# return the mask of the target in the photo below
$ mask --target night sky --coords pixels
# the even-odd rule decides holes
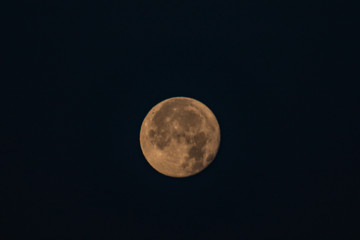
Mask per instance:
[[[4,85],[1,96],[0,201],[0,239],[284,239],[360,239],[359,214],[355,207],[360,203],[359,158],[359,90],[352,85],[360,76],[351,72],[355,55],[351,47],[357,28],[351,28],[352,16],[347,12],[351,7],[326,1],[189,1],[97,1],[30,1],[13,4],[11,14],[5,15],[3,35],[7,37]],[[176,96],[192,97],[206,104],[217,117],[221,131],[221,142],[218,154],[213,163],[200,174],[188,178],[176,179],[161,175],[148,164],[142,154],[139,141],[141,123],[150,109],[162,100]]]

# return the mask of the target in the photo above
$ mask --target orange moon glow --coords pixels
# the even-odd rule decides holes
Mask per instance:
[[[165,100],[159,103],[152,108],[143,121],[140,132],[140,145],[143,153],[147,161],[154,169],[163,174],[172,177],[186,177],[194,175],[206,168],[214,159],[218,151],[220,143],[220,130],[218,122],[215,116],[209,108],[202,103],[194,99],[185,97],[174,97]]]

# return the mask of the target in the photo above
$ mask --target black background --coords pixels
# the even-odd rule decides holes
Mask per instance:
[[[7,74],[2,96],[1,199],[4,203],[1,207],[1,239],[331,239],[359,239],[359,217],[356,207],[359,203],[359,170],[356,166],[359,159],[359,145],[358,90],[352,85],[359,77],[350,71],[355,65],[352,46],[357,29],[352,27],[351,6],[327,1],[192,1],[188,3],[181,1],[61,1],[14,3],[11,14],[4,19],[7,42],[5,68]],[[195,176],[183,179],[174,179],[159,174],[144,160],[139,143],[139,132],[142,121],[151,107],[163,100],[175,96],[192,97],[206,104],[215,114],[221,127],[221,145],[216,159],[206,170]]]

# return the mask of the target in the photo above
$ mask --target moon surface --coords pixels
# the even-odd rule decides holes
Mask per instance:
[[[159,103],[152,108],[143,121],[140,132],[140,145],[145,158],[152,167],[159,172],[167,176],[174,177],[186,177],[194,175],[205,169],[214,159],[218,151],[220,143],[220,128],[217,119],[210,109],[202,103],[194,99],[185,97],[174,97],[165,100]]]

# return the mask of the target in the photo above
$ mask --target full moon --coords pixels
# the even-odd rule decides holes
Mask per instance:
[[[212,111],[204,104],[194,99],[185,97],[173,97],[160,102],[151,109],[143,121],[140,132],[140,145],[145,158],[152,167],[159,172],[167,176],[174,177],[186,177],[194,175],[205,169],[214,159],[218,151],[220,143],[220,130],[218,122]]]

